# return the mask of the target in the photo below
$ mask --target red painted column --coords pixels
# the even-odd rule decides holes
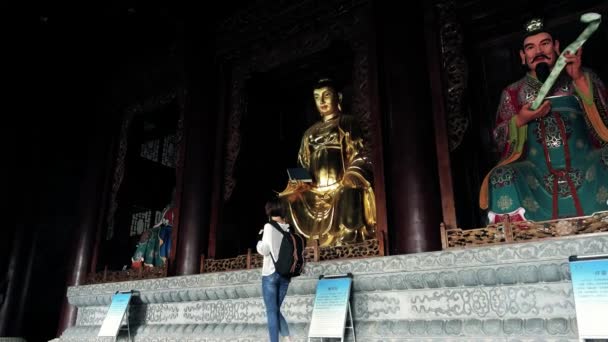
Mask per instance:
[[[442,219],[441,198],[439,191],[430,83],[426,65],[427,59],[425,52],[423,11],[421,2],[409,2],[407,12],[397,8],[397,2],[375,1],[374,6],[376,21],[378,56],[378,74],[381,112],[384,116],[385,184],[387,199],[387,216],[389,235],[389,249],[391,255],[439,250],[441,246],[440,235],[440,223]]]

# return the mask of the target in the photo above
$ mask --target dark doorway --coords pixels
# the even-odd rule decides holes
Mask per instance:
[[[336,42],[327,49],[304,59],[285,64],[267,72],[253,74],[247,85],[247,111],[243,115],[241,123],[241,145],[235,169],[236,186],[230,198],[225,204],[218,234],[216,258],[231,257],[246,253],[248,248],[254,249],[259,238],[258,234],[267,220],[264,213],[264,203],[276,193],[284,190],[287,183],[287,168],[297,166],[297,157],[301,139],[305,130],[320,118],[315,106],[312,93],[314,83],[321,77],[331,77],[341,86],[344,97],[343,110],[349,112],[352,93],[353,52],[346,43]]]
[[[114,169],[124,167],[124,175],[117,194],[116,201],[117,207],[114,213],[114,224],[113,229],[106,231],[99,261],[97,262],[98,270],[106,266],[111,270],[117,270],[131,266],[131,258],[138,242],[143,233],[159,222],[163,209],[171,202],[176,182],[176,173],[178,148],[177,125],[179,117],[179,107],[176,100],[167,104],[135,115],[130,123],[127,139],[127,151],[122,165],[116,165]]]

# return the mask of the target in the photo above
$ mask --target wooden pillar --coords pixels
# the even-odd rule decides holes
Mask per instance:
[[[29,279],[31,275],[32,261],[34,257],[34,242],[35,234],[26,230],[31,227],[23,224],[17,224],[14,239],[12,239],[11,253],[8,262],[6,277],[0,284],[0,292],[3,296],[0,307],[0,336],[20,336],[22,333],[24,311],[27,310],[23,306],[29,285]]]
[[[68,277],[66,287],[83,285],[90,270],[91,260],[93,253],[98,225],[99,209],[102,205],[101,201],[107,167],[107,159],[102,157],[89,157],[87,161],[85,175],[81,184],[79,216],[77,232],[72,249],[73,253],[69,260]],[[64,295],[57,335],[60,336],[64,330],[75,324],[78,309],[67,302],[67,295]],[[97,133],[92,139],[90,148],[88,156],[107,156],[109,144],[107,137],[103,135],[104,130],[100,124]]]
[[[200,32],[206,32],[205,28],[196,27],[196,21],[179,24],[182,37],[181,44],[181,52],[183,53],[182,76],[186,91],[183,99],[184,117],[184,133],[185,145],[180,206],[180,213],[175,260],[175,275],[197,274],[200,269],[201,254],[206,252],[202,247],[207,245],[210,219],[211,183],[211,178],[213,174],[215,141],[215,123],[216,117],[213,96],[216,90],[208,80],[213,69],[213,54],[212,47],[201,42],[200,37]]]
[[[182,190],[179,225],[176,247],[175,274],[179,275],[198,274],[201,250],[201,233],[205,225],[203,209],[204,204],[203,173],[204,166],[201,156],[203,150],[202,143],[201,114],[187,109],[184,121],[185,141],[185,154],[183,174]]]
[[[389,231],[389,242],[391,255],[437,250],[441,248],[440,231],[439,227],[442,220],[441,199],[439,191],[433,119],[432,102],[427,65],[423,11],[421,2],[409,2],[407,11],[399,10],[396,2],[376,1],[374,7],[376,23],[378,54],[378,73],[381,111],[384,115],[385,137],[385,186],[387,194],[387,216]]]

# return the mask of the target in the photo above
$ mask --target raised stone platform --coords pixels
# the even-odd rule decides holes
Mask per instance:
[[[354,276],[354,292],[352,303],[357,341],[577,341],[576,322],[567,256],[608,253],[608,234],[600,233],[521,243],[437,252],[307,264],[305,275],[292,280],[283,308],[296,341],[305,341],[312,312],[315,286],[319,275],[353,272]],[[135,341],[267,341],[265,309],[261,298],[260,269],[73,287],[68,289],[69,302],[78,307],[77,324],[61,335],[61,341],[94,341],[110,302],[111,295],[118,290],[137,290],[140,294],[131,310],[131,326]]]

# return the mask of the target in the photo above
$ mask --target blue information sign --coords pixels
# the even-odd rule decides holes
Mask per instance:
[[[318,280],[311,322],[309,330],[309,338],[313,337],[344,338],[344,332],[349,306],[349,300],[352,282],[352,278],[348,277],[339,277],[335,278],[329,277]]]
[[[128,307],[132,296],[132,292],[119,292],[114,294],[108,311],[99,331],[98,336],[100,337],[104,336],[115,337],[119,330],[124,317],[126,311]]]
[[[608,255],[597,255],[593,256],[570,256],[570,267],[579,336],[580,340],[608,338],[608,322],[606,316],[608,312]]]

